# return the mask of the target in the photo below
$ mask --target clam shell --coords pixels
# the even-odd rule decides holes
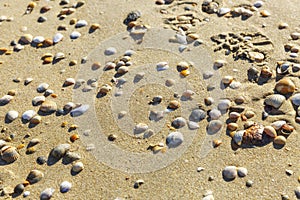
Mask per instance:
[[[231,101],[227,99],[224,99],[220,100],[220,101],[218,105],[218,109],[222,111],[225,110],[229,109],[229,108],[231,105]]]
[[[70,111],[76,107],[76,104],[72,102],[69,102],[65,104],[63,108],[64,111]]]
[[[81,115],[85,113],[89,108],[89,105],[85,104],[83,105],[82,105],[74,109],[70,112],[70,114],[72,117],[76,117]]]
[[[106,56],[110,56],[116,54],[117,53],[117,49],[113,47],[107,47],[109,48],[105,49],[104,53]]]
[[[182,133],[178,132],[172,132],[167,136],[166,141],[166,143],[169,148],[174,148],[179,146],[184,140]]]
[[[5,146],[6,146],[7,142],[4,140],[0,139],[0,149]]]
[[[188,124],[189,129],[193,130],[198,129],[200,128],[199,124],[197,122],[189,121]]]
[[[177,129],[184,127],[186,124],[186,120],[182,117],[179,117],[175,118],[172,122],[172,126]]]
[[[76,162],[72,167],[72,171],[76,173],[77,173],[81,172],[84,168],[84,166],[82,162]]]
[[[231,131],[235,131],[238,127],[238,124],[236,123],[230,123],[227,125],[227,129]]]
[[[169,67],[168,63],[166,62],[160,62],[158,63],[157,63],[156,67],[157,71],[163,71],[168,69]]]
[[[106,71],[107,70],[114,69],[116,66],[117,65],[113,62],[107,62],[105,65],[103,70]]]
[[[273,138],[277,137],[277,133],[274,127],[270,126],[265,126],[264,129],[264,133],[269,136]]]
[[[224,15],[230,12],[231,10],[232,9],[228,8],[223,7],[219,9],[218,12],[219,15]]]
[[[192,99],[192,98],[195,93],[195,92],[191,90],[187,90],[183,92],[182,97],[186,98],[187,99]]]
[[[47,100],[43,102],[40,107],[39,110],[46,113],[51,113],[56,111],[57,109],[57,105],[54,101],[48,100]]]
[[[45,83],[41,83],[37,88],[37,92],[41,93],[46,91],[48,89],[49,85],[50,84]]]
[[[277,94],[274,94],[267,96],[264,102],[265,104],[273,107],[277,109],[281,106],[286,99],[283,95]]]
[[[11,110],[7,112],[6,117],[8,120],[12,121],[16,119],[17,117],[18,119],[19,113],[17,111]]]
[[[70,151],[68,152],[64,155],[63,160],[65,163],[70,163],[77,160],[81,159],[81,158],[80,154],[74,152],[70,152]]]
[[[53,43],[57,43],[61,41],[62,40],[64,36],[60,33],[56,33],[53,37]]]
[[[191,113],[189,117],[189,119],[190,121],[199,122],[204,119],[205,119],[206,115],[206,112],[204,110],[200,109],[194,109]]]
[[[30,44],[32,42],[33,38],[34,37],[30,34],[23,34],[25,35],[21,36],[20,41],[24,44]]]
[[[42,119],[42,117],[38,115],[34,116],[34,117],[30,119],[30,123],[33,124],[37,124],[41,123]]]
[[[47,200],[51,199],[55,190],[52,188],[47,188],[41,192],[40,196],[40,200]]]
[[[239,167],[238,166],[237,171],[239,177],[243,177],[247,176],[248,172],[248,170],[244,167]]]
[[[143,123],[141,123],[137,124],[134,128],[134,132],[135,134],[139,134],[144,132],[148,129],[148,125]]]
[[[270,125],[276,130],[279,130],[282,126],[286,124],[286,121],[282,120],[279,120],[274,122]]]
[[[45,38],[42,36],[37,36],[33,38],[32,41],[33,42],[39,44],[37,43],[41,43],[44,42]]]
[[[72,185],[71,183],[67,181],[63,181],[60,185],[60,191],[61,193],[65,193],[69,191],[71,189]]]
[[[245,130],[240,130],[242,131],[237,131],[233,136],[233,140],[237,145],[241,145],[243,140],[243,135],[244,137]]]
[[[54,59],[54,60],[58,60],[63,59],[65,58],[65,54],[61,52],[59,52],[55,54]]]
[[[59,145],[53,148],[50,154],[53,157],[59,159],[61,158],[70,150],[71,146],[70,144],[59,144]]]
[[[75,28],[78,28],[83,27],[88,25],[87,21],[85,20],[80,20],[76,23]]]
[[[278,81],[275,86],[276,91],[277,91],[281,94],[285,94],[292,93],[294,92],[296,88],[294,83],[287,77],[284,77],[284,78]]]
[[[220,129],[221,131],[222,125],[223,127],[223,122],[219,120],[211,120],[207,126],[207,133],[210,134],[214,134],[218,132]]]
[[[214,63],[214,67],[219,68],[220,68],[226,65],[228,63],[224,60],[216,60]]]
[[[38,182],[44,177],[44,173],[38,170],[31,170],[26,179],[30,184],[34,184]]]
[[[296,106],[300,106],[300,93],[296,93],[298,94],[293,95],[291,98],[292,103]]]
[[[36,112],[33,110],[29,110],[25,111],[22,115],[22,119],[24,120],[27,120],[28,121],[36,115]]]
[[[2,147],[0,151],[1,159],[8,163],[11,163],[15,161],[19,158],[19,153],[18,153],[16,148],[12,146],[6,145]]]
[[[72,39],[76,39],[80,37],[81,35],[82,34],[76,31],[73,31],[70,35],[71,40]]]
[[[33,98],[32,101],[32,105],[35,106],[36,106],[42,103],[46,100],[45,96],[37,96]]]
[[[213,120],[219,119],[221,116],[221,112],[217,109],[212,109],[209,113],[210,118]]]
[[[172,100],[172,102],[171,100],[168,106],[168,108],[173,109],[174,109],[174,110],[179,108],[180,106],[180,102],[176,100]]]
[[[280,136],[275,137],[274,142],[273,140],[274,144],[281,145],[285,145],[286,143],[286,138],[284,136],[280,135]]]
[[[74,78],[67,78],[64,83],[64,86],[67,86],[74,85],[76,81],[75,80]]]
[[[8,104],[11,100],[13,100],[14,97],[10,95],[4,95],[4,96],[0,98],[0,105],[4,105]]]

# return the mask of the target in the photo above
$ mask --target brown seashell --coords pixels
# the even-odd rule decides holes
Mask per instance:
[[[78,134],[74,134],[70,136],[70,141],[73,142],[74,142],[79,139],[79,135]]]
[[[96,23],[94,24],[92,24],[90,28],[91,30],[95,30],[100,28],[100,25]]]
[[[25,144],[21,143],[23,144],[19,144],[17,147],[18,150],[24,148],[25,146]]]
[[[274,140],[274,142],[273,140],[274,144],[281,145],[285,145],[286,143],[286,138],[284,136],[280,135],[281,136],[277,136]]]
[[[34,117],[30,119],[30,123],[33,124],[37,124],[41,123],[42,119],[42,117],[38,115],[34,116]]]
[[[180,102],[176,100],[172,100],[172,102],[171,100],[168,106],[168,108],[173,109],[178,109],[180,106]]]
[[[275,86],[275,88],[279,93],[284,94],[292,93],[294,92],[296,88],[294,83],[287,77],[284,77],[284,78],[277,82]]]
[[[1,159],[7,162],[7,163],[11,163],[15,161],[19,158],[19,153],[18,153],[16,148],[8,145],[5,145],[5,146],[1,148],[0,155],[1,155]]]
[[[36,147],[33,146],[26,149],[26,154],[32,154],[36,152]]]
[[[41,111],[47,113],[51,113],[56,111],[57,109],[57,104],[53,101],[49,100],[45,100],[47,101],[43,102],[39,109]]]
[[[248,144],[253,145],[260,144],[262,141],[262,136],[264,129],[265,128],[261,125],[255,123],[255,124],[250,127],[249,128],[245,130],[243,137],[242,143],[244,144]]]
[[[61,127],[64,127],[62,128],[67,127],[65,126],[69,123],[65,121],[63,123],[62,121]]]
[[[42,172],[38,170],[31,170],[26,179],[30,184],[34,184],[40,181],[44,176],[43,172]]]
[[[43,42],[43,46],[46,47],[52,46],[53,44],[53,40],[49,38],[46,38]]]
[[[44,13],[48,11],[53,7],[50,6],[44,6],[40,9],[40,13]]]
[[[227,125],[227,129],[231,131],[233,131],[237,130],[238,126],[238,124],[234,123],[230,123]]]
[[[284,124],[281,128],[281,133],[284,134],[288,135],[292,133],[294,131],[294,127],[288,124]]]
[[[216,140],[213,140],[213,147],[216,148],[222,144],[222,141],[218,139],[214,139]]]
[[[268,126],[264,127],[264,133],[273,138],[277,137],[277,133],[275,129],[271,126]]]

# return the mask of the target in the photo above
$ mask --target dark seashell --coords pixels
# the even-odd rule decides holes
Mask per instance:
[[[138,11],[133,11],[129,13],[126,18],[123,22],[125,25],[128,25],[130,22],[135,21],[139,18],[141,17],[141,13]]]

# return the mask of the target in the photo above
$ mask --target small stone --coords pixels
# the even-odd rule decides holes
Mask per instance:
[[[287,168],[286,173],[289,177],[290,176],[294,174],[295,173],[291,170],[288,170]]]
[[[238,174],[237,173],[237,168],[234,166],[227,166],[223,169],[222,174],[224,179],[227,180],[232,180],[236,178]]]
[[[299,186],[294,190],[296,191],[294,191],[297,199],[300,199],[300,186]]]
[[[246,168],[242,167],[238,167],[237,170],[238,175],[239,177],[243,177],[247,176],[248,170]]]
[[[252,187],[252,186],[254,182],[251,180],[247,180],[246,183],[247,188],[248,187]]]
[[[117,52],[116,48],[112,47],[110,47],[106,49],[104,53],[107,57],[108,56],[116,54]]]
[[[180,132],[172,132],[167,136],[166,140],[166,144],[167,144],[169,148],[173,148],[177,147],[184,141],[183,136]]]
[[[204,171],[204,168],[202,167],[198,167],[197,169],[197,173],[198,172]]]

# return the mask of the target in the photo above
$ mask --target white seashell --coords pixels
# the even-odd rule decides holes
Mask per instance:
[[[45,38],[42,36],[38,36],[34,37],[32,41],[35,43],[38,43],[36,44],[44,42]]]
[[[45,83],[41,83],[37,88],[37,92],[41,93],[46,91],[48,89],[49,85],[50,84]]]
[[[33,110],[29,110],[25,111],[22,115],[22,119],[24,120],[27,120],[28,121],[36,115],[36,112]]]
[[[75,80],[74,78],[67,78],[64,83],[64,86],[67,86],[74,85],[76,81]]]
[[[56,33],[53,37],[53,43],[57,43],[61,41],[62,40],[64,36],[60,33]]]
[[[54,60],[58,60],[63,59],[65,58],[65,54],[61,52],[59,52],[55,54],[54,59]]]
[[[47,96],[48,96],[54,93],[54,91],[50,89],[48,89],[46,90],[44,95]]]
[[[191,113],[189,117],[190,122],[191,121],[198,122],[202,120],[206,117],[206,112],[204,110],[198,109],[194,109]]]
[[[300,93],[296,93],[298,94],[293,95],[291,98],[292,103],[296,106],[300,106]]]
[[[116,48],[112,47],[108,47],[104,52],[105,55],[108,56],[116,54],[117,52]]]
[[[210,118],[213,120],[219,119],[221,116],[221,112],[217,109],[212,109],[209,113]]]
[[[183,92],[182,96],[187,99],[192,99],[192,96],[196,93],[194,91],[190,90],[185,90],[187,91]]]
[[[223,8],[225,7],[221,8],[218,10],[218,14],[220,15],[224,15],[230,12],[232,10],[229,8]]]
[[[172,132],[167,136],[166,140],[166,144],[167,144],[169,148],[174,148],[179,146],[184,140],[182,133],[178,132]]]
[[[230,88],[233,89],[239,89],[240,88],[242,84],[240,82],[236,81],[233,80],[229,85]]]
[[[236,178],[237,176],[237,168],[234,166],[227,166],[223,169],[222,174],[224,179],[227,180],[232,180]]]
[[[30,78],[26,78],[24,82],[25,85],[27,85],[33,81],[33,78],[29,77]]]
[[[85,20],[80,20],[76,23],[75,27],[78,28],[83,27],[88,25],[87,21]]]
[[[224,76],[221,81],[222,81],[223,84],[228,85],[232,82],[234,78],[231,76]]]
[[[273,107],[277,109],[281,106],[286,99],[283,95],[277,94],[274,94],[267,96],[264,102],[265,104]]]
[[[77,173],[81,172],[84,168],[84,166],[82,162],[76,162],[72,167],[72,171],[76,173]]]
[[[135,134],[139,134],[144,132],[148,129],[148,125],[143,123],[141,123],[137,124],[134,128],[134,132]]]
[[[189,121],[188,124],[189,129],[193,130],[201,128],[200,127],[198,123],[193,121]]]
[[[41,192],[40,196],[40,200],[47,200],[51,199],[55,190],[52,188],[47,188]]]
[[[229,109],[229,108],[231,105],[231,101],[227,99],[223,99],[222,101],[221,99],[218,105],[218,109],[222,111],[225,110]]]
[[[113,62],[107,62],[105,65],[103,70],[106,71],[107,70],[114,69],[116,66],[117,65]]]
[[[279,120],[274,122],[270,125],[276,130],[279,130],[285,123],[286,125],[286,121],[282,120]]]
[[[72,117],[76,117],[81,115],[85,113],[89,108],[89,105],[85,104],[83,105],[82,105],[74,109],[70,112],[70,114]]]
[[[186,120],[182,117],[179,117],[175,118],[172,122],[172,126],[177,129],[184,127],[186,124]]]
[[[264,133],[269,136],[273,138],[275,138],[277,135],[277,133],[274,127],[272,126],[265,126],[264,129]]]
[[[25,198],[30,195],[30,191],[24,191],[23,196]]]
[[[71,189],[72,185],[71,183],[67,181],[63,181],[60,185],[60,191],[61,193],[65,193],[69,191]]]
[[[238,145],[241,145],[242,144],[243,136],[245,132],[245,130],[239,130],[241,131],[237,131],[233,136],[233,138],[234,142]]]
[[[25,35],[21,36],[20,41],[24,44],[30,44],[32,42],[33,38],[34,37],[30,34],[23,34]]]
[[[248,170],[244,167],[239,167],[238,166],[237,171],[239,177],[243,177],[247,176],[248,172]]]
[[[76,39],[80,37],[81,35],[82,34],[76,31],[73,31],[70,35],[71,40],[72,39]]]
[[[36,106],[42,103],[46,100],[45,96],[37,96],[33,98],[32,101],[32,105],[35,106]]]
[[[210,134],[214,134],[221,130],[222,126],[223,126],[223,122],[219,120],[211,120],[207,126],[207,133]]]
[[[66,153],[70,150],[71,146],[70,144],[60,144],[58,145],[52,149],[50,155],[55,158],[58,159],[62,158]]]
[[[5,105],[9,103],[10,101],[14,99],[14,97],[10,95],[5,95],[1,98],[0,99],[0,105]]]
[[[158,64],[157,62],[156,68],[157,66],[157,71],[163,71],[168,69],[169,67],[168,63],[166,62],[159,62]]]

